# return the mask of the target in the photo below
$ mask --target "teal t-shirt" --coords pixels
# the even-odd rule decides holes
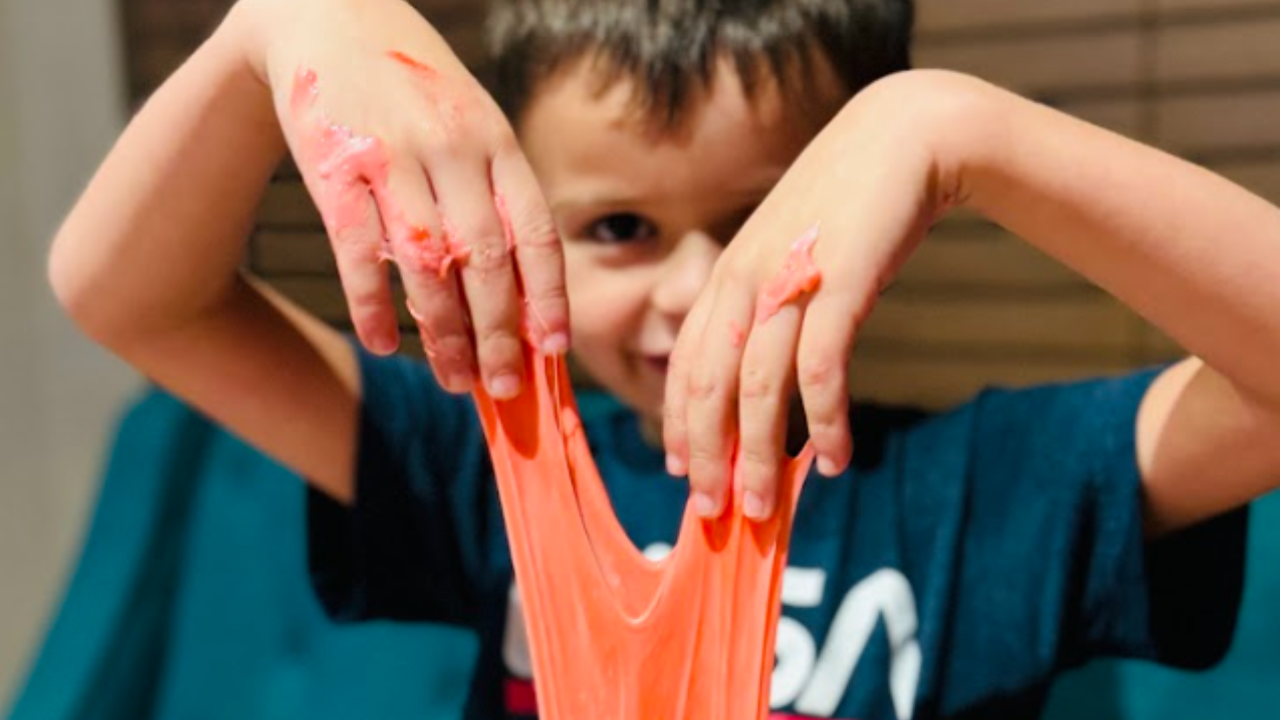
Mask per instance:
[[[951,412],[936,414],[859,404],[850,411],[857,450],[853,466],[838,479],[809,478],[799,500],[789,563],[784,577],[771,700],[778,717],[895,720],[926,718],[1034,718],[1040,713],[1049,684],[1059,672],[1099,656],[1146,658],[1181,667],[1202,667],[1219,660],[1229,644],[1239,603],[1244,555],[1245,511],[1232,513],[1154,544],[1144,544],[1134,438],[1136,411],[1156,372],[1015,391],[989,390]],[[470,400],[441,392],[427,368],[415,362],[361,355],[364,407],[360,419],[356,502],[348,509],[313,494],[309,529],[313,585],[334,617],[428,620],[470,627],[482,645],[466,718],[490,720],[535,717],[530,664],[495,483],[478,417]],[[636,415],[604,395],[580,396],[585,433],[622,525],[640,550],[659,556],[674,542],[687,497],[686,487],[664,474],[662,451],[643,442]]]

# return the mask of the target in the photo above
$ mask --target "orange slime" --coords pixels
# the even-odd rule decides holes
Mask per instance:
[[[812,258],[812,252],[819,234],[819,225],[815,224],[793,242],[791,249],[780,272],[767,284],[763,287],[757,299],[755,323],[762,324],[778,313],[782,306],[817,288],[821,280],[821,275]]]
[[[530,356],[526,390],[512,402],[496,402],[479,389],[475,394],[491,454],[528,629],[540,717],[544,720],[761,720],[767,716],[781,586],[795,504],[813,455],[808,447],[784,469],[778,512],[768,523],[752,523],[742,516],[740,492],[723,518],[705,521],[686,509],[676,549],[661,562],[650,561],[637,550],[617,521],[585,440],[563,359]]]

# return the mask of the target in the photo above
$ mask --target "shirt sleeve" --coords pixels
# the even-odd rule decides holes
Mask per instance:
[[[1100,656],[1140,658],[1183,668],[1206,668],[1221,659],[1230,645],[1242,590],[1247,510],[1232,512],[1150,544],[1144,540],[1141,478],[1136,455],[1136,421],[1139,405],[1158,372],[1153,370],[1121,378],[1056,385],[1032,390],[988,392],[978,399],[973,458],[974,503],[970,525],[983,516],[1007,544],[1001,550],[979,541],[966,564],[994,564],[1010,577],[998,582],[1010,598],[1021,598],[1023,610],[997,610],[992,616],[1017,623],[1013,630],[1039,659],[1057,670]]]
[[[474,624],[478,578],[485,558],[491,470],[479,420],[469,399],[450,395],[439,388],[426,365],[401,358],[378,358],[358,349],[362,388],[353,504],[347,507],[316,491],[310,491],[308,514],[309,565],[313,587],[326,611],[338,620],[388,619],[429,621],[468,625]]]

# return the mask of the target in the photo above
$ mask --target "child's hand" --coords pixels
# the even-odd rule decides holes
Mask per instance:
[[[427,22],[402,0],[311,0],[245,0],[258,3],[261,73],[270,82],[281,123],[310,193],[318,205],[329,234],[357,334],[366,347],[381,354],[394,351],[399,340],[386,260],[397,264],[429,358],[443,386],[455,392],[471,390],[478,368],[490,394],[503,399],[517,395],[523,375],[522,333],[546,352],[561,353],[568,347],[568,313],[559,240],[538,185],[502,113]],[[527,296],[527,326],[520,290]]]
[[[896,109],[893,91],[874,86],[852,103],[808,147],[720,258],[711,280],[683,325],[670,365],[664,413],[664,437],[671,473],[690,476],[696,511],[707,517],[723,512],[730,485],[741,494],[744,514],[758,520],[772,515],[784,452],[790,401],[797,380],[820,473],[831,476],[846,468],[853,451],[848,419],[848,362],[859,325],[943,206],[927,138],[912,133],[909,108]],[[728,477],[735,433],[739,437],[737,477]]]

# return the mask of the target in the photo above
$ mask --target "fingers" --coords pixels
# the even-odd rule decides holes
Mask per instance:
[[[740,290],[740,283],[722,282],[713,307],[688,370],[686,428],[689,481],[695,494],[695,510],[708,509],[706,515],[715,516],[722,512],[728,497],[732,479],[729,475],[737,434],[737,410],[739,369],[743,351],[740,343],[733,342],[731,327],[741,327],[750,322],[754,304],[749,294]],[[757,514],[761,508],[753,507],[752,511]]]
[[[488,165],[459,154],[433,160],[430,165],[446,242],[453,257],[459,260],[461,284],[469,311],[480,375],[489,394],[500,401],[513,398],[520,393],[524,375],[523,347],[519,329],[522,311],[514,266],[500,219],[494,205]]]
[[[395,352],[399,343],[398,324],[390,290],[388,270],[383,263],[385,249],[383,224],[373,197],[367,185],[353,184],[340,189],[343,195],[332,203],[322,203],[326,226],[355,332],[363,345],[372,352],[385,355]],[[331,205],[337,205],[343,212],[336,214]]]
[[[525,336],[546,354],[563,354],[569,348],[569,311],[565,282],[564,261],[560,239],[554,221],[534,175],[522,153],[515,147],[499,153],[492,168],[495,208],[502,223],[508,248],[514,251],[516,266],[523,290],[525,307],[524,326]]]
[[[420,165],[415,161],[400,163],[391,169],[388,188],[378,197],[392,253],[398,265],[411,313],[418,325],[426,355],[442,387],[456,393],[471,391],[476,377],[476,361],[468,326],[466,307],[455,276],[450,269],[458,262],[445,237],[430,185]]]
[[[738,421],[740,441],[737,471],[744,492],[743,507],[744,515],[753,520],[766,520],[775,513],[780,473],[785,460],[785,443],[797,345],[801,331],[802,308],[792,305],[783,308],[766,322],[753,327],[747,340],[739,379]]]
[[[848,384],[849,358],[860,322],[867,310],[852,300],[860,295],[818,293],[808,305],[796,355],[796,376],[807,419],[810,439],[816,454],[818,471],[828,477],[840,474],[852,459],[853,445],[849,422],[849,395]]]
[[[668,375],[665,387],[663,411],[663,439],[667,454],[666,459],[667,471],[676,478],[688,475],[688,424],[687,420],[689,375],[706,327],[706,322],[711,307],[712,293],[704,292],[697,300],[684,321],[669,359]],[[707,516],[715,512],[717,508],[710,498],[694,498],[700,515]]]

